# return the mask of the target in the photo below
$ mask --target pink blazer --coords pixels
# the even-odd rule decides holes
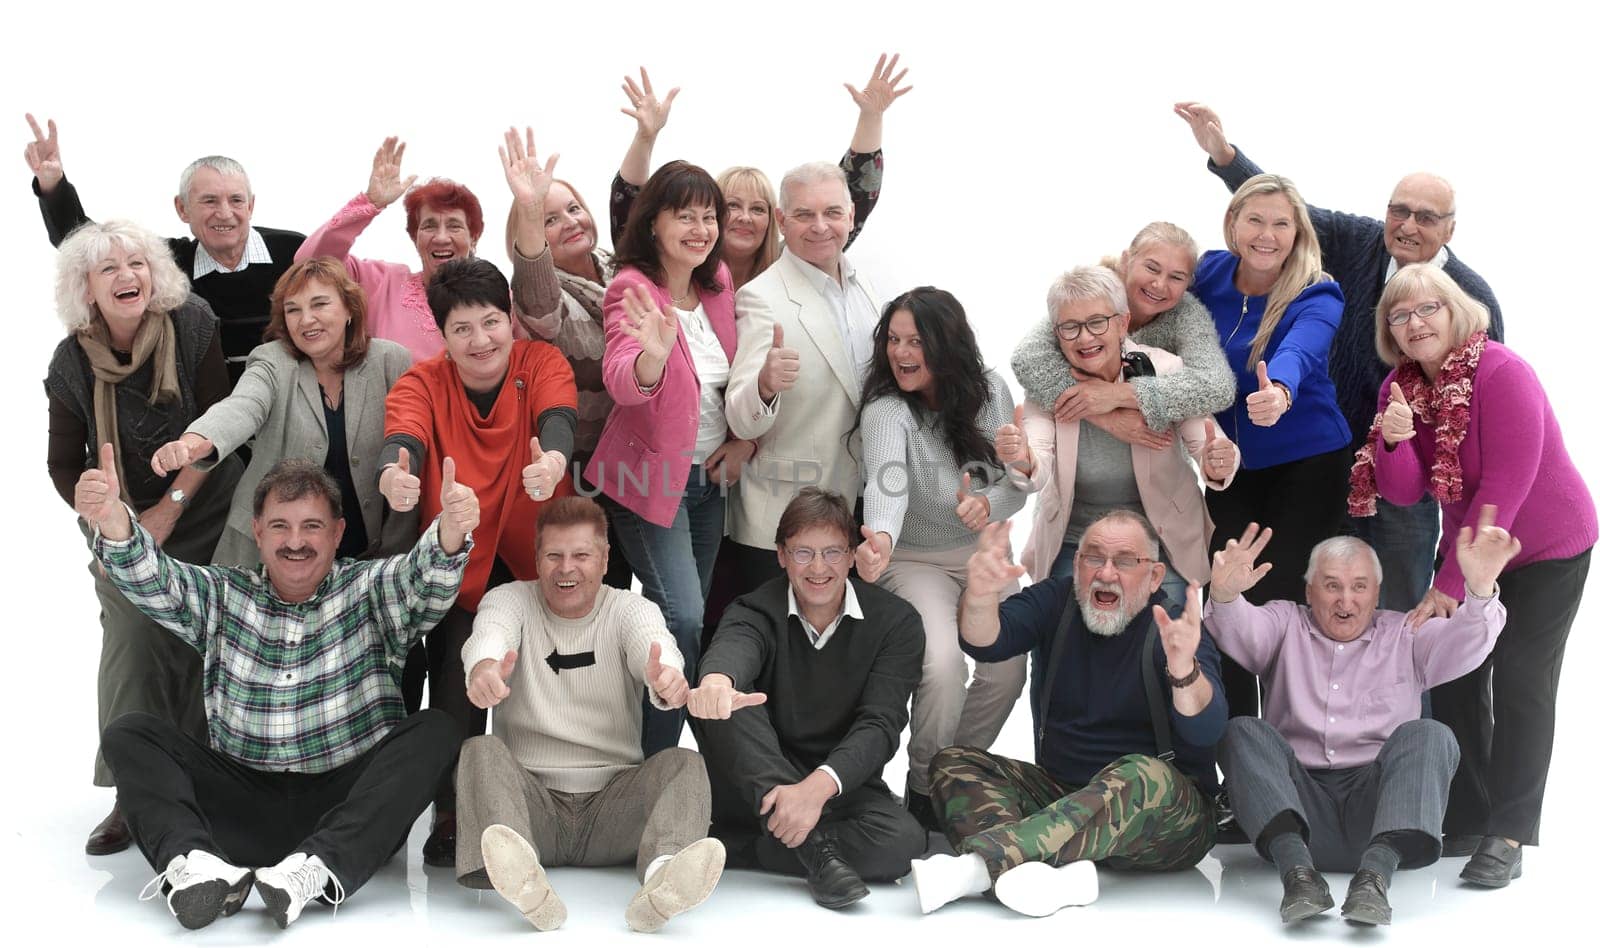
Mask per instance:
[[[1145,515],[1150,520],[1179,573],[1192,584],[1210,582],[1208,544],[1212,530],[1195,469],[1187,462],[1186,453],[1202,464],[1207,416],[1181,421],[1172,447],[1159,452],[1134,444],[1131,449],[1134,474]],[[1033,523],[1020,561],[1035,583],[1047,577],[1063,543],[1074,497],[1079,421],[1056,423],[1050,410],[1025,402],[1024,427],[1036,463],[1031,475],[1018,483],[1026,489],[1040,492]],[[1123,349],[1149,354],[1157,374],[1169,374],[1182,368],[1182,359],[1166,351],[1129,343]],[[1213,489],[1222,490],[1230,484],[1239,462],[1236,452],[1234,469],[1223,482],[1206,482]],[[1219,429],[1218,440],[1227,440]]]
[[[615,403],[588,468],[583,473],[585,480],[645,520],[663,527],[671,526],[688,478],[699,424],[700,383],[686,338],[681,329],[656,387],[647,393],[641,390],[634,375],[634,363],[642,347],[622,330],[624,290],[632,285],[650,293],[662,311],[672,305],[668,293],[635,268],[625,267],[610,281],[604,299],[606,345],[602,368],[605,387]],[[700,296],[708,320],[731,363],[735,352],[734,297],[729,269],[721,264],[717,274],[723,291]]]

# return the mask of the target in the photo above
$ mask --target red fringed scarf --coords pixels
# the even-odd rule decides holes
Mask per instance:
[[[1433,382],[1429,384],[1417,362],[1408,359],[1399,366],[1395,377],[1413,411],[1415,424],[1431,426],[1435,433],[1435,457],[1430,476],[1429,492],[1441,503],[1457,502],[1462,498],[1463,482],[1459,450],[1468,429],[1474,378],[1487,339],[1486,332],[1478,331],[1446,358]],[[1377,494],[1374,459],[1381,442],[1382,415],[1379,411],[1373,422],[1365,445],[1357,451],[1350,478],[1349,513],[1353,516],[1375,515]]]

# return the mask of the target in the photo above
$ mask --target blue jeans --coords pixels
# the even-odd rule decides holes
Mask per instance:
[[[1398,506],[1378,497],[1376,515],[1372,517],[1346,517],[1343,532],[1367,541],[1376,551],[1383,570],[1379,609],[1408,612],[1419,603],[1430,587],[1440,538],[1440,511],[1437,501],[1425,493],[1421,501],[1410,506]]]
[[[707,483],[699,464],[691,467],[672,526],[659,527],[616,503],[606,505],[628,561],[641,582],[643,594],[662,609],[665,621],[683,656],[685,678],[695,684],[706,595],[709,591],[712,570],[724,530],[725,499],[721,486]],[[664,711],[655,709],[646,696],[642,745],[645,757],[678,744],[685,717],[683,709]]]

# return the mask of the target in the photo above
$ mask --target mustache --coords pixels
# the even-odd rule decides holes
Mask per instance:
[[[274,552],[274,556],[280,558],[284,558],[292,556],[314,556],[316,551],[309,547],[289,548],[291,547],[282,547]]]

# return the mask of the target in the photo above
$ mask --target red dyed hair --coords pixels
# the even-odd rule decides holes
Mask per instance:
[[[428,207],[443,211],[458,210],[464,212],[471,239],[476,243],[484,229],[484,225],[481,204],[473,193],[467,187],[445,178],[434,178],[410,190],[404,197],[407,234],[415,241],[423,208]]]

